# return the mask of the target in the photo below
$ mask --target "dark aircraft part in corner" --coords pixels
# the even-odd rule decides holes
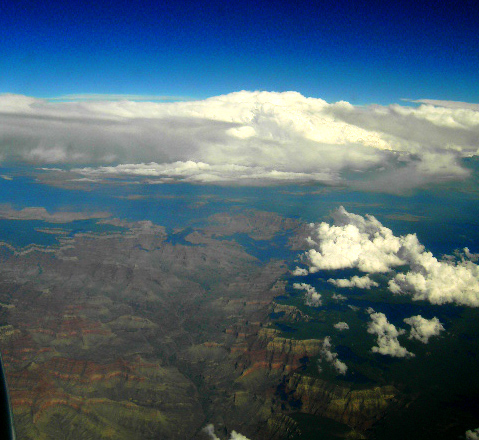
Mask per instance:
[[[3,366],[3,362],[0,353],[0,438],[7,440],[15,440],[16,437],[14,427],[12,410],[7,385],[5,374]]]

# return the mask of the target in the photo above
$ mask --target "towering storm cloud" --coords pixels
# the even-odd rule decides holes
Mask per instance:
[[[468,172],[461,164],[462,158],[478,154],[479,111],[469,106],[426,101],[417,108],[394,105],[388,107],[372,106],[360,108],[343,101],[331,104],[321,99],[307,98],[295,92],[276,93],[243,91],[199,101],[181,102],[138,102],[125,100],[60,102],[36,99],[18,95],[0,95],[0,158],[5,162],[18,161],[36,164],[83,165],[75,169],[78,174],[99,180],[107,176],[132,175],[163,181],[170,179],[204,183],[211,183],[318,182],[330,184],[349,184],[363,188],[399,191],[431,182],[467,178]]]

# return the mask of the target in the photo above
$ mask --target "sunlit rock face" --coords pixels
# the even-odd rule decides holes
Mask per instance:
[[[287,383],[286,391],[291,391],[291,398],[300,400],[302,404],[301,411],[306,413],[322,415],[362,431],[369,429],[373,424],[383,416],[391,404],[397,402],[399,393],[393,386],[376,387],[362,390],[352,390],[347,387],[333,386],[324,380],[293,374]]]

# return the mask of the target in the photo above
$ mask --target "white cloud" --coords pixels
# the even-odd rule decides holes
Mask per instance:
[[[396,237],[391,230],[383,226],[375,217],[368,215],[364,217],[347,212],[342,206],[332,214],[336,225],[332,226],[324,222],[318,225],[311,224],[312,235],[308,241],[311,247],[301,258],[311,274],[322,270],[356,268],[366,273],[389,272],[395,267],[407,264],[411,269],[404,273],[397,273],[388,283],[389,290],[396,294],[407,294],[412,296],[413,300],[426,300],[434,304],[455,303],[475,307],[479,307],[479,266],[474,263],[476,256],[466,248],[463,253],[459,253],[459,261],[450,256],[440,261],[424,248],[415,234]],[[354,280],[332,280],[328,281],[341,287],[350,287],[354,282],[359,287],[360,277]],[[365,287],[368,281],[363,277]]]
[[[335,324],[334,323],[334,328],[335,328],[341,331],[343,330],[347,330],[349,329],[349,325],[345,322],[339,322]]]
[[[474,430],[470,430],[466,431],[466,439],[469,440],[479,440],[479,428],[478,428]]]
[[[305,290],[305,304],[313,307],[317,307],[322,305],[321,294],[318,293],[314,287],[306,283],[293,283],[293,287],[298,290]]]
[[[204,432],[209,436],[211,440],[219,440],[215,433],[215,429],[213,424],[209,424],[203,428],[203,432]]]
[[[412,270],[405,273],[398,273],[389,283],[389,288],[393,293],[408,294],[415,300],[426,300],[434,304],[454,303],[474,307],[479,307],[479,267],[471,261],[463,261],[455,263],[450,261],[439,261],[430,253],[423,250],[417,251],[413,248],[409,257]]]
[[[88,163],[95,166],[78,171],[84,174],[141,176],[149,168],[153,175],[201,183],[248,182],[318,181],[328,183],[344,182],[345,173],[369,172],[350,184],[386,191],[395,191],[445,179],[463,179],[469,174],[460,164],[459,158],[477,154],[477,137],[479,133],[479,112],[467,107],[453,108],[422,105],[416,109],[396,105],[387,107],[355,107],[343,101],[331,104],[321,99],[307,98],[295,92],[278,93],[242,91],[199,101],[164,102],[138,102],[143,98],[156,100],[170,97],[82,95],[62,97],[75,102],[62,102],[9,94],[0,95],[0,156],[3,160],[35,163],[82,164]],[[198,166],[189,170],[184,169],[192,162]]]
[[[292,275],[297,276],[304,276],[308,275],[308,270],[303,268],[297,267],[292,271]]]
[[[441,331],[444,331],[444,327],[436,317],[429,320],[424,318],[420,315],[416,315],[409,318],[404,319],[405,323],[410,325],[411,329],[409,339],[416,339],[426,344],[429,342],[429,338],[439,335]]]
[[[400,329],[398,330],[394,325],[389,322],[383,313],[370,313],[371,320],[368,324],[368,333],[377,335],[377,346],[372,347],[373,352],[391,356],[392,357],[414,357],[413,353],[409,352],[406,348],[401,346],[398,340],[399,336],[404,334],[406,330]]]
[[[89,167],[71,169],[76,173],[95,178],[119,175],[129,175],[147,177],[156,177],[160,181],[168,181],[172,178],[191,183],[245,183],[278,182],[310,182],[315,181],[324,182],[337,180],[337,177],[327,172],[319,173],[312,172],[308,173],[279,171],[275,169],[268,169],[264,167],[256,167],[228,164],[211,165],[203,162],[185,161],[179,161],[172,163],[160,164],[152,162],[147,164],[125,164],[114,166],[104,166],[96,168]]]
[[[463,256],[460,252],[459,255],[459,256],[462,260],[463,261],[469,260],[475,262],[479,260],[479,253],[471,253],[468,247],[465,247],[463,250],[464,255]]]
[[[440,107],[454,109],[465,109],[479,111],[479,104],[456,101],[437,100],[433,99],[424,99],[412,100],[404,99],[402,100],[410,102],[430,105]]]
[[[343,301],[347,299],[347,297],[343,295],[334,293],[331,298],[334,300],[339,301]]]
[[[397,255],[402,245],[400,239],[394,236],[391,230],[385,227],[373,216],[362,217],[348,212],[341,206],[333,215],[338,226],[331,226],[324,222],[318,225],[312,224],[312,243],[318,244],[305,253],[303,258],[308,265],[310,274],[322,270],[331,270],[349,268],[357,268],[362,271],[371,273],[389,271],[391,267],[405,264],[404,260]]]
[[[230,440],[250,440],[247,437],[233,430],[231,434],[230,435]]]
[[[346,364],[338,359],[338,354],[331,351],[331,339],[328,335],[323,342],[323,346],[321,350],[321,358],[319,359],[320,363],[323,359],[324,360],[333,366],[338,373],[338,374],[345,375],[348,368]],[[321,369],[318,365],[318,370],[320,373]]]
[[[421,149],[433,153],[441,153],[450,148],[462,151],[470,149],[474,150],[474,138],[479,127],[479,112],[475,105],[444,101],[433,101],[437,105],[423,104],[418,107],[402,106],[394,104],[387,107],[379,106],[374,106],[363,108],[357,107],[347,110],[337,108],[334,115],[344,121],[369,130],[374,129],[378,130],[383,134],[383,138],[388,140],[391,147],[398,151],[405,151],[418,153]]]
[[[414,116],[417,118],[426,120],[438,126],[454,128],[476,127],[479,123],[479,105],[475,104],[463,103],[451,101],[429,100],[426,101],[422,100],[423,105],[416,108],[408,107],[404,107],[397,105],[394,106],[394,110],[399,113],[406,116]]]
[[[369,289],[372,287],[377,287],[380,285],[374,281],[370,279],[368,275],[362,277],[354,276],[349,280],[347,279],[328,279],[328,282],[338,287],[343,288],[351,288],[356,287],[362,289]]]
[[[216,436],[215,431],[215,429],[213,424],[208,424],[207,426],[203,428],[203,432],[204,432],[209,436],[211,440],[221,440]],[[249,440],[247,437],[233,430],[230,435],[229,440]]]

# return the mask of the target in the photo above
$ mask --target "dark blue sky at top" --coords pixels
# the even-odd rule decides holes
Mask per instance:
[[[89,93],[167,95],[201,98],[242,90],[298,91],[303,94],[332,101],[343,99],[356,104],[397,102],[401,98],[424,98],[479,102],[479,7],[476,1],[415,2],[307,1],[236,1],[195,1],[153,2],[137,0],[59,1],[0,0],[0,93],[17,93],[40,97],[52,97],[66,94]]]

